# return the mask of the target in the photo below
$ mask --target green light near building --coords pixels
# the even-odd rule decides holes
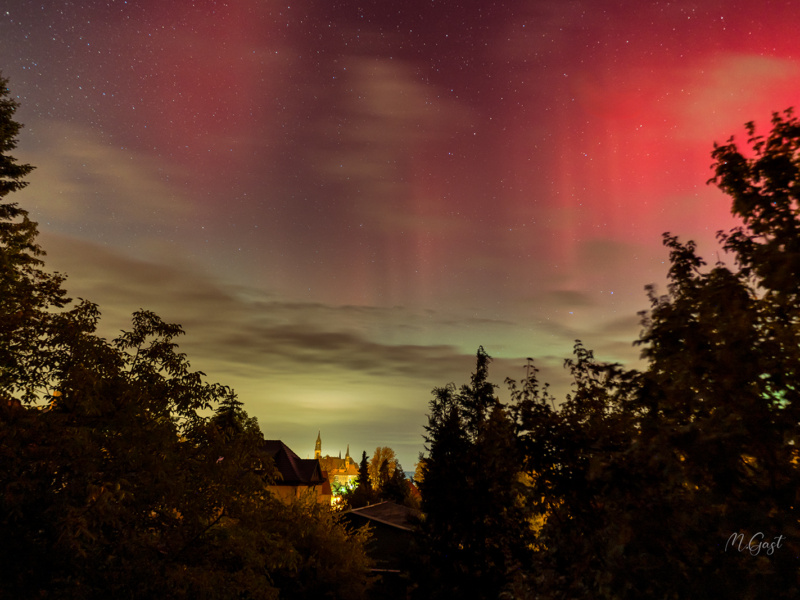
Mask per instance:
[[[766,392],[761,396],[770,401],[770,402],[775,408],[784,409],[790,405],[791,401],[787,396],[791,393],[796,392],[795,388],[790,385],[785,385],[780,388],[782,389],[774,389],[769,383],[771,376],[765,373],[761,375],[761,379],[766,381]]]

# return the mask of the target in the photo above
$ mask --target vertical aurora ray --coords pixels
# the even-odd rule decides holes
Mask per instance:
[[[489,5],[418,1],[352,2],[235,0],[226,3],[86,2],[65,11],[56,4],[11,0],[0,17],[0,65],[22,103],[21,157],[39,166],[19,202],[30,204],[54,248],[47,260],[68,273],[71,294],[97,300],[110,320],[145,305],[188,327],[188,348],[211,378],[235,387],[254,415],[291,426],[300,453],[305,442],[290,407],[315,405],[327,428],[361,419],[354,448],[384,445],[391,434],[383,424],[387,403],[370,413],[370,402],[388,382],[404,428],[416,435],[431,387],[462,378],[479,343],[507,366],[528,355],[558,364],[577,336],[608,360],[634,359],[635,313],[647,304],[641,287],[664,278],[663,230],[697,240],[708,259],[715,231],[731,224],[728,201],[707,185],[711,147],[752,120],[766,126],[772,111],[800,105],[800,17],[792,3],[778,2],[511,2]],[[412,465],[417,453],[410,446],[402,463]]]

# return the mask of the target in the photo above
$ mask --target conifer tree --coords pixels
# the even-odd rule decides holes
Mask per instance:
[[[37,224],[30,220],[28,212],[5,197],[29,185],[24,179],[33,169],[31,165],[21,164],[9,153],[17,147],[17,137],[22,126],[12,118],[19,104],[11,97],[7,80],[0,75],[0,393],[20,396],[27,402],[33,401],[52,390],[47,356],[50,351],[52,330],[60,319],[52,310],[62,308],[70,302],[62,286],[63,276],[45,272],[42,258],[45,253],[37,242]]]
[[[362,457],[359,466],[357,481],[358,488],[362,486],[372,492],[369,470],[369,462],[366,451],[362,451]]]
[[[488,369],[491,358],[482,347],[478,349],[476,369],[469,384],[458,390],[452,384],[434,390],[426,430],[425,476],[420,485],[424,517],[421,524],[421,563],[419,567],[419,597],[442,598],[458,595],[474,598],[496,598],[512,585],[515,567],[526,560],[528,543],[532,535],[520,496],[523,491],[519,477],[521,469],[513,420],[495,394],[495,386],[488,380]]]
[[[342,499],[344,504],[343,508],[348,509],[359,508],[371,504],[377,500],[377,494],[371,484],[369,469],[369,462],[366,451],[363,451],[359,467],[358,475],[353,488],[345,491],[342,495]]]
[[[394,502],[403,505],[407,503],[409,493],[407,479],[400,463],[397,462],[394,472],[382,487],[380,497],[384,500]]]

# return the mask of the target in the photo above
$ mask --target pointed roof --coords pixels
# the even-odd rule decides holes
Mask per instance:
[[[275,482],[279,485],[295,485],[299,484],[310,485],[319,485],[328,479],[323,476],[318,459],[302,459],[280,440],[265,440],[264,447],[273,458],[275,465],[282,477],[282,481]]]
[[[328,474],[326,471],[322,471],[322,475],[325,480],[322,485],[322,489],[321,494],[324,496],[332,496],[333,494],[332,488],[330,483]]]

